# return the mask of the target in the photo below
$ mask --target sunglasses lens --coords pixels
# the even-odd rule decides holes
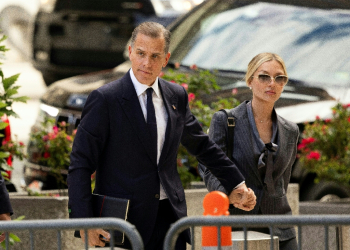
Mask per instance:
[[[278,76],[275,78],[275,82],[278,84],[283,85],[287,83],[288,79],[286,76]]]
[[[271,77],[268,75],[258,75],[258,78],[260,82],[265,83],[269,83],[271,81]]]

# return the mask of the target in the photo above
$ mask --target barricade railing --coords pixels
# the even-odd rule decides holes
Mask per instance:
[[[329,250],[329,227],[332,226],[350,225],[350,215],[300,215],[296,216],[276,215],[251,215],[247,216],[202,216],[186,217],[181,219],[172,225],[167,234],[164,243],[164,250],[172,250],[180,233],[190,227],[192,234],[192,250],[194,250],[194,228],[201,226],[214,226],[218,227],[217,234],[218,241],[221,242],[220,237],[221,234],[220,229],[221,226],[229,226],[237,228],[241,228],[244,233],[244,249],[248,250],[247,233],[247,228],[252,227],[268,227],[270,230],[271,241],[270,242],[270,249],[274,250],[273,228],[278,227],[292,226],[297,226],[298,230],[298,250],[302,250],[302,226],[324,226],[325,234],[324,238],[325,246],[325,250]],[[219,242],[217,249],[221,250],[221,247]]]
[[[108,229],[112,236],[112,231],[116,230],[124,232],[126,236],[129,240],[131,244],[132,250],[143,250],[144,248],[143,242],[141,237],[135,226],[128,222],[121,219],[113,218],[88,218],[84,219],[68,219],[46,220],[34,220],[12,221],[0,221],[0,232],[7,232],[21,231],[25,230],[29,231],[30,237],[30,246],[26,249],[34,250],[34,231],[39,230],[57,230],[57,242],[58,250],[61,250],[61,231],[65,230],[74,229],[85,230],[85,235],[87,235],[87,229],[99,228]],[[9,238],[8,233],[6,233],[6,240],[5,238],[6,250],[10,249],[9,248]],[[89,249],[88,243],[88,239],[89,238],[85,237],[85,249]],[[113,237],[111,236],[110,249],[114,249]]]

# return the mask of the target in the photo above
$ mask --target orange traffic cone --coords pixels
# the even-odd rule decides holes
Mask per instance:
[[[222,192],[218,191],[214,191],[207,194],[204,198],[203,203],[204,211],[204,215],[219,216],[225,216],[229,215],[228,209],[229,207],[229,200],[226,194]],[[202,226],[202,250],[214,250],[218,249],[218,228],[215,226]],[[221,250],[232,250],[231,227],[229,226],[221,227]]]

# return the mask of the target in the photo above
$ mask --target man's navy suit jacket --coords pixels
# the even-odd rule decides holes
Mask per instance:
[[[135,89],[128,72],[122,78],[94,90],[89,96],[83,110],[81,122],[78,128],[71,155],[71,164],[69,168],[68,182],[70,217],[75,218],[93,217],[91,202],[91,176],[96,170],[96,181],[94,193],[110,196],[130,199],[128,221],[135,225],[146,245],[151,235],[156,221],[161,183],[178,218],[186,217],[187,211],[184,190],[177,169],[177,151],[180,143],[202,163],[206,165],[221,182],[228,192],[245,179],[232,162],[227,158],[225,154],[202,130],[201,126],[190,111],[188,103],[188,95],[182,86],[159,79],[159,85],[168,115],[168,120],[164,144],[158,164],[152,157],[150,135]]]
[[[5,181],[2,176],[0,170],[0,214],[10,213],[12,216],[13,212],[12,207],[10,201],[9,195],[7,190]]]

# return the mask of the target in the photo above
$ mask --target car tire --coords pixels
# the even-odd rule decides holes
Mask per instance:
[[[303,198],[301,200],[305,201],[320,200],[322,201],[337,200],[341,198],[346,198],[350,197],[350,189],[342,186],[334,182],[328,182],[322,181],[318,183],[314,183],[306,188],[305,190],[301,190],[303,194],[301,198]]]

